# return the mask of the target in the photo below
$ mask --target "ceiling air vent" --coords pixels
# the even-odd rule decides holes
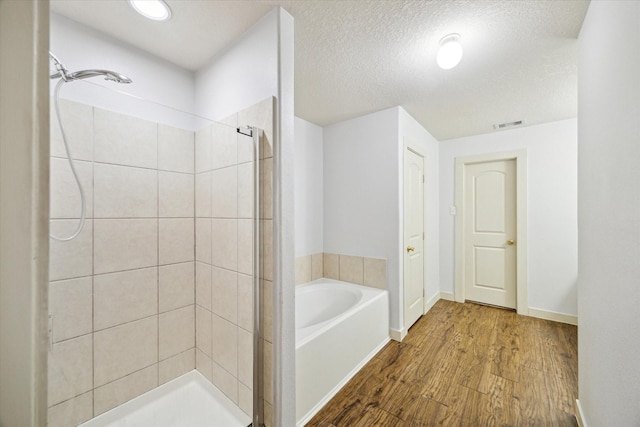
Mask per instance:
[[[525,120],[518,120],[518,121],[502,123],[498,124],[494,124],[494,129],[499,130],[511,127],[518,126],[524,124]]]

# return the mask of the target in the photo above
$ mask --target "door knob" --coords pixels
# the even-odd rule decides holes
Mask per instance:
[[[509,245],[514,245],[515,241],[513,240],[508,240],[507,243]]]
[[[414,247],[410,246],[408,246],[406,250],[408,251],[406,252],[412,252],[416,249]]]

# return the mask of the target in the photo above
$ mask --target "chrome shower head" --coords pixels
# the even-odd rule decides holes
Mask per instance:
[[[119,73],[112,71],[108,70],[94,69],[84,70],[71,73],[68,74],[68,80],[78,80],[100,76],[104,76],[105,80],[112,81],[119,83],[126,84],[132,83],[131,79]]]

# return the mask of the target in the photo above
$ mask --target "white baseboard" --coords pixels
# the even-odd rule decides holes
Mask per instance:
[[[451,292],[446,292],[440,291],[440,299],[442,299],[450,301],[455,301],[454,294]]]
[[[574,325],[578,325],[578,320],[577,316],[561,313],[550,311],[543,310],[529,307],[528,312],[529,310],[528,316],[535,317],[543,319],[548,320]]]
[[[586,421],[579,399],[576,399],[576,419],[579,427],[588,427]]]
[[[401,330],[398,330],[390,328],[389,331],[390,338],[398,342],[402,342],[402,340],[406,337],[408,332],[406,328],[402,328]]]
[[[432,297],[424,303],[424,309],[423,314],[427,314],[430,310],[440,298],[440,292],[438,292]]]

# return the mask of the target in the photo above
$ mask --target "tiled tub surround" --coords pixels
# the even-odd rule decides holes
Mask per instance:
[[[296,258],[296,285],[300,285],[323,277],[336,280],[363,285],[380,289],[387,290],[386,260],[382,259],[327,253],[319,253]]]
[[[196,317],[196,369],[212,382],[247,414],[252,414],[253,392],[253,344],[252,283],[253,261],[252,245],[253,223],[253,143],[251,138],[236,132],[236,127],[251,124],[264,130],[261,146],[260,174],[261,198],[260,208],[262,255],[260,262],[262,293],[264,368],[264,394],[265,424],[269,427],[273,426],[272,357],[272,299],[273,292],[272,229],[272,154],[274,100],[270,98],[223,120],[223,124],[214,124],[196,132],[195,147],[196,160],[195,171]]]
[[[87,217],[85,227],[78,238],[69,242],[50,241],[50,313],[52,317],[52,346],[49,359],[48,426],[71,426],[91,418],[195,368],[194,221],[194,133],[61,99],[60,104],[66,131],[86,195]],[[68,165],[55,119],[52,114],[51,169],[51,232],[59,236],[69,235],[78,222],[80,198]]]

